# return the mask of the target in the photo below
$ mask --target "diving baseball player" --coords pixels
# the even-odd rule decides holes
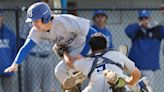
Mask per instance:
[[[92,52],[92,53],[89,57],[80,59],[78,59],[72,63],[72,66],[77,70],[83,73],[84,75],[89,77],[90,79],[90,81],[88,85],[82,92],[112,92],[112,91],[109,87],[109,86],[112,87],[116,85],[117,87],[118,79],[119,78],[124,78],[126,82],[127,85],[135,92],[139,92],[142,86],[137,86],[139,85],[138,82],[140,78],[141,74],[137,67],[135,67],[135,64],[123,54],[117,51],[111,50],[106,49],[107,43],[107,41],[103,35],[99,33],[95,33],[91,38],[89,42]],[[67,56],[68,58],[72,58],[70,55],[65,52],[64,51],[64,56]],[[124,74],[124,72],[128,73],[132,77],[126,77],[128,76]],[[85,77],[81,76],[76,76],[82,79]],[[146,92],[152,92],[150,91],[143,91]],[[73,83],[77,83],[79,82],[75,82]],[[80,82],[82,81],[77,80]],[[107,83],[108,81],[109,85]],[[63,85],[66,86],[68,85]],[[72,60],[74,60],[73,58]],[[64,82],[63,84],[65,84]],[[147,84],[146,85],[147,87]]]
[[[49,7],[46,3],[42,2],[37,2],[29,7],[27,13],[27,17],[26,22],[32,22],[33,27],[31,29],[25,43],[18,52],[13,64],[4,71],[7,72],[13,72],[17,71],[18,65],[22,63],[22,62],[30,51],[36,44],[39,45],[44,40],[50,40],[48,41],[53,42],[57,45],[54,46],[57,46],[61,44],[63,44],[68,47],[68,51],[70,54],[70,55],[75,57],[78,56],[86,56],[89,51],[89,44],[85,43],[87,42],[86,39],[89,39],[91,35],[92,34],[96,32],[96,30],[90,27],[90,21],[86,19],[78,17],[72,15],[66,14],[57,15],[51,14],[51,11]],[[55,69],[55,74],[58,80],[59,80],[62,84],[64,80],[68,75],[69,68],[66,63],[69,63],[69,60],[65,62],[63,61],[59,62]]]

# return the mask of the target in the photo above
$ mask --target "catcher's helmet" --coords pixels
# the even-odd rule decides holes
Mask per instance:
[[[30,22],[40,19],[42,19],[43,24],[44,23],[48,23],[51,19],[51,10],[48,5],[49,4],[47,4],[43,2],[38,2],[34,4],[29,7],[27,11],[27,17],[26,22]]]

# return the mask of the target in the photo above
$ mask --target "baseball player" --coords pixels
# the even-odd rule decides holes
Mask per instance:
[[[4,71],[7,72],[13,72],[17,71],[18,65],[21,64],[25,57],[36,44],[39,45],[44,40],[50,40],[48,41],[53,42],[56,44],[63,44],[67,46],[68,47],[68,51],[70,54],[70,55],[75,57],[78,56],[86,56],[89,51],[89,43],[88,45],[86,39],[89,39],[91,35],[92,34],[96,32],[96,30],[90,27],[90,21],[86,19],[82,18],[67,14],[63,14],[59,15],[51,14],[51,11],[49,7],[46,3],[42,2],[38,2],[36,3],[35,3],[29,7],[27,13],[27,17],[26,22],[32,22],[33,27],[32,27],[28,36],[25,43],[18,52],[13,64]],[[58,80],[62,83],[67,76],[68,76],[68,72],[70,69],[63,60],[56,66],[55,70],[55,74]],[[65,62],[69,63],[69,60]],[[59,45],[54,45],[57,46]]]
[[[113,48],[114,46],[113,47],[112,37],[111,30],[108,28],[107,27],[108,16],[106,12],[105,14],[105,11],[101,10],[98,10],[94,11],[94,14],[92,18],[93,19],[93,23],[92,27],[96,29],[98,33],[99,32],[102,33],[102,35],[103,33],[106,38],[109,44],[108,43],[108,47]]]
[[[135,92],[139,92],[141,88],[142,88],[146,90],[148,89],[143,87],[143,85],[138,85],[141,84],[144,82],[145,82],[146,87],[148,87],[148,83],[147,85],[146,82],[141,79],[139,83],[138,84],[141,74],[137,67],[135,67],[135,64],[123,54],[117,51],[111,50],[106,50],[107,42],[107,41],[103,35],[99,33],[95,33],[91,38],[89,42],[92,52],[92,53],[89,57],[80,59],[78,59],[72,63],[71,63],[73,67],[77,70],[82,72],[84,75],[89,77],[90,79],[90,81],[88,85],[83,91],[84,92],[112,92],[110,88],[109,90],[109,86],[110,84],[110,87],[113,87],[113,85],[117,85],[118,77],[126,78],[125,79],[125,80],[127,84],[130,88],[132,90]],[[70,56],[70,55],[65,52],[64,51],[64,56],[69,57],[67,58],[72,58],[73,61],[75,59]],[[129,73],[131,77],[127,77],[123,72]],[[82,76],[76,76],[78,77],[82,79]],[[109,83],[109,85],[107,84],[108,81]],[[75,82],[73,83],[77,83],[79,82]],[[149,92],[151,91],[147,91],[145,92]],[[103,71],[106,70],[108,71]],[[80,82],[79,79],[78,81]],[[106,81],[104,80],[107,80],[107,82]],[[66,84],[65,86],[67,86]],[[111,71],[113,72],[110,72]],[[144,79],[145,81],[145,78]]]
[[[41,43],[41,46],[36,46],[31,50],[29,54],[26,58],[26,62],[24,62],[24,66],[22,63],[23,75],[24,76],[23,79],[26,84],[25,89],[26,90],[28,90],[30,92],[40,92],[38,91],[42,90],[42,92],[51,92],[51,90],[57,89],[57,83],[51,82],[54,81],[55,81],[54,75],[54,71],[53,73],[54,67],[54,63],[58,63],[53,61],[56,59],[57,61],[56,57],[53,57],[53,53],[51,48],[53,45],[53,43],[50,44],[49,42],[45,40],[45,41]],[[31,30],[32,24],[30,23],[23,23],[20,33],[20,37],[25,41],[25,39],[27,38],[30,28]]]

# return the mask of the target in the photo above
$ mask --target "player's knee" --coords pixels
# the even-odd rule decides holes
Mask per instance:
[[[55,68],[54,72],[57,79],[61,81],[62,79],[63,81],[63,77],[66,76],[67,70],[65,66],[62,65],[64,64],[58,64]],[[61,61],[60,60],[60,62],[61,62]]]
[[[54,72],[56,77],[59,78],[63,70],[62,69],[60,66],[56,66]]]
[[[64,66],[65,68],[64,61],[60,61],[55,68],[54,72],[56,76],[57,75],[60,74],[63,70],[64,72]]]

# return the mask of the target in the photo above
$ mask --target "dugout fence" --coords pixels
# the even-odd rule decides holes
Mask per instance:
[[[104,10],[108,16],[107,24],[107,28],[111,31],[113,39],[113,43],[115,48],[122,44],[127,44],[130,48],[131,44],[131,43],[129,39],[124,32],[125,27],[129,24],[138,21],[137,16],[137,11],[141,8],[136,8],[132,9],[128,8],[125,9],[121,8],[120,9],[118,8],[107,9],[101,8],[101,10]],[[22,26],[24,26],[25,22],[24,24],[26,13],[26,9],[22,9],[24,10],[18,8],[12,9],[8,9],[6,8],[1,10],[5,11],[4,12],[4,16],[5,18],[4,22],[16,33],[17,37],[17,46],[19,49],[21,35],[22,35]],[[159,70],[155,73],[156,79],[156,80],[154,83],[155,86],[153,87],[155,91],[156,92],[163,92],[164,88],[162,85],[164,82],[164,80],[161,78],[164,77],[163,71],[164,73],[164,54],[163,56],[164,45],[163,41],[162,41],[160,53],[160,63],[161,69]],[[85,9],[52,9],[53,12],[58,13],[55,11],[66,11],[69,13],[92,20],[94,10],[98,10],[95,8],[91,9],[87,9],[83,8]],[[19,69],[18,74],[19,92],[29,92],[26,88],[27,82],[32,80],[27,80],[26,68],[26,64],[24,62]],[[157,8],[146,8],[152,12],[152,20],[164,25],[164,12]],[[55,67],[59,61],[52,51],[50,51],[51,57],[49,57],[48,61],[52,61],[51,62],[54,68]],[[54,92],[61,92],[60,85],[56,78],[51,82],[54,82],[54,88],[56,91]],[[36,76],[38,75],[33,75]]]

